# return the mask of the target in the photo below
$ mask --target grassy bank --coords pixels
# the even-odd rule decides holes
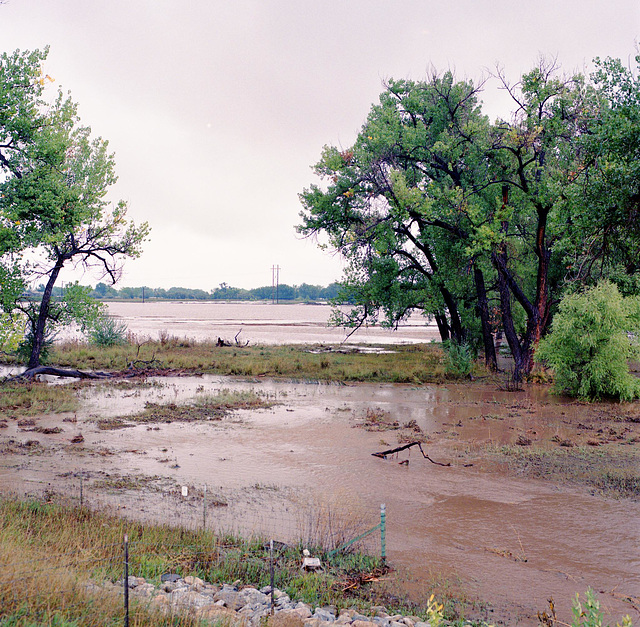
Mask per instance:
[[[171,369],[220,375],[263,376],[335,381],[371,381],[409,383],[431,383],[445,380],[444,356],[440,346],[433,344],[380,347],[381,351],[388,350],[393,352],[360,352],[345,350],[332,350],[327,347],[290,345],[280,346],[217,347],[214,343],[192,341],[185,339],[170,338],[162,341],[147,341],[143,343],[109,347],[97,347],[81,342],[68,342],[54,345],[50,362],[63,367],[97,370],[122,371],[130,368],[145,369]]]
[[[216,536],[212,532],[138,523],[86,509],[48,502],[0,498],[0,624],[5,625],[41,625],[74,626],[123,624],[122,587],[115,583],[124,576],[123,538],[126,533],[130,539],[129,573],[159,585],[162,573],[172,572],[183,576],[194,575],[213,583],[233,582],[260,587],[269,584],[268,548],[264,539],[245,539],[229,536]],[[275,570],[275,585],[295,598],[316,606],[355,607],[365,610],[372,605],[396,600],[400,609],[423,613],[429,602],[408,608],[387,584],[384,589],[373,584],[387,571],[380,559],[362,554],[329,555],[319,547],[312,549],[326,567],[321,574],[303,573],[300,569],[302,546],[290,546],[278,551]],[[193,617],[185,616],[171,620],[150,610],[147,606],[134,602],[130,625],[199,625]],[[450,614],[456,613],[455,604],[449,599],[448,606]]]

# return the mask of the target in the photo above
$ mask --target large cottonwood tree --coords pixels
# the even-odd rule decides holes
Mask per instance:
[[[41,66],[47,55],[46,51],[4,53],[0,59],[0,166],[3,176],[0,186],[0,297],[4,312],[12,314],[21,311],[28,320],[27,337],[29,348],[28,369],[39,365],[48,327],[73,320],[83,322],[96,311],[82,290],[71,289],[65,302],[52,301],[53,288],[66,264],[96,270],[115,284],[124,258],[138,256],[149,229],[146,223],[137,227],[126,218],[127,206],[121,201],[113,204],[106,198],[109,187],[115,182],[114,159],[104,139],[91,137],[90,128],[81,125],[74,101],[60,92],[49,99],[45,89],[49,81],[42,74]],[[25,302],[21,295],[25,287],[36,279],[45,286],[40,302]]]
[[[610,121],[611,97],[581,76],[561,77],[554,63],[543,61],[513,85],[498,73],[498,78],[511,95],[515,110],[509,118],[491,123],[482,114],[478,98],[479,88],[468,81],[456,82],[451,73],[431,76],[426,82],[390,81],[368,118],[353,147],[343,150],[327,146],[315,171],[325,180],[300,194],[304,210],[299,231],[307,235],[329,235],[329,245],[341,252],[348,264],[343,286],[358,305],[344,322],[354,325],[377,317],[382,310],[389,325],[416,308],[436,320],[442,338],[466,343],[477,336],[490,366],[496,365],[491,330],[502,329],[514,358],[514,377],[519,380],[531,373],[535,348],[550,324],[552,314],[570,278],[579,242],[596,236],[610,220],[601,213],[615,211],[603,202],[607,195],[594,189],[593,180],[602,180],[607,167],[594,151],[594,133],[602,137]],[[608,239],[610,253],[619,246]],[[587,249],[579,252],[588,258],[594,252]]]

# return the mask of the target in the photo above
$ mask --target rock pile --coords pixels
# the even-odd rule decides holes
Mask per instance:
[[[170,613],[193,612],[201,619],[222,622],[230,627],[259,627],[261,620],[271,615],[271,588],[266,587],[259,590],[252,587],[240,588],[240,584],[216,586],[205,582],[201,578],[188,576],[183,578],[171,574],[157,587],[143,578],[130,576],[128,582],[131,597],[149,600],[150,605]],[[293,601],[282,591],[274,589],[273,594],[274,604],[273,627],[327,627],[331,624],[358,627],[431,627],[419,618],[399,615],[389,615],[384,607],[372,607],[373,616],[365,616],[354,610],[343,609],[338,613],[335,607],[313,608],[306,603]]]

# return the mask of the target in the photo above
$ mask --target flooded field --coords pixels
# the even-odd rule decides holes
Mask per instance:
[[[344,341],[348,331],[327,325],[332,311],[330,305],[306,304],[274,304],[262,302],[227,303],[206,301],[194,302],[142,302],[108,302],[109,314],[123,319],[133,334],[146,335],[157,340],[159,333],[202,340],[215,340],[219,337],[231,341],[240,333],[238,339],[253,344],[338,343]],[[367,327],[359,329],[349,338],[350,342],[387,344],[425,342],[439,338],[436,326],[428,326],[422,316],[414,314],[394,330],[377,327]]]
[[[604,497],[596,485],[585,485],[561,474],[542,480],[525,465],[513,466],[499,447],[515,452],[541,451],[560,458],[568,450],[592,463],[598,455],[613,454],[636,465],[640,433],[638,405],[592,405],[562,402],[535,387],[518,392],[502,392],[493,384],[413,386],[382,384],[334,385],[199,376],[149,380],[142,384],[95,383],[80,386],[81,409],[74,413],[38,417],[30,426],[9,417],[0,433],[1,458],[0,485],[3,490],[28,491],[78,489],[68,476],[83,470],[86,496],[97,495],[127,515],[186,523],[187,513],[176,520],[167,494],[188,485],[195,492],[207,484],[209,499],[225,501],[210,517],[271,517],[282,529],[295,518],[302,502],[330,499],[338,516],[358,511],[375,524],[381,502],[387,504],[387,554],[408,592],[417,597],[437,579],[457,588],[470,601],[469,612],[501,624],[537,625],[536,612],[546,609],[550,596],[567,619],[572,596],[593,587],[612,623],[629,613],[637,624],[640,589],[640,503],[634,499]],[[98,429],[99,419],[122,418],[143,410],[147,402],[177,404],[225,389],[253,391],[274,404],[266,409],[236,411],[219,421],[130,423],[126,428]],[[435,465],[414,447],[383,459],[371,455],[418,439],[431,460],[450,466]],[[135,483],[149,478],[165,487],[154,490],[134,490]],[[190,523],[197,525],[201,515],[196,498]],[[104,479],[127,478],[122,485]]]

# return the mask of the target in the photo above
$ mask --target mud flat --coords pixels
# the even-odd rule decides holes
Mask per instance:
[[[205,484],[208,497],[207,524],[266,524],[269,535],[288,534],[300,521],[301,504],[330,503],[337,518],[361,517],[375,524],[381,502],[387,504],[387,554],[409,593],[418,599],[436,581],[447,581],[472,601],[468,611],[503,624],[537,625],[536,613],[547,608],[547,599],[553,597],[562,616],[568,617],[571,598],[593,587],[611,624],[628,613],[637,624],[640,591],[639,502],[632,489],[639,465],[640,407],[633,405],[563,403],[537,387],[507,394],[491,383],[417,387],[387,384],[337,385],[191,376],[168,379],[151,379],[142,384],[94,383],[80,387],[81,406],[77,412],[36,417],[30,425],[8,416],[0,433],[0,489],[28,493],[66,490],[77,499],[81,472],[85,500],[119,509],[124,515],[194,525],[201,524]],[[163,418],[141,422],[134,417],[150,403],[177,405],[222,390],[250,390],[272,402],[269,408],[236,411],[225,416],[186,421]],[[434,465],[414,447],[384,460],[371,454],[417,439],[432,459],[451,466]],[[602,476],[593,473],[604,459]],[[181,497],[182,486],[188,487],[188,497]]]

